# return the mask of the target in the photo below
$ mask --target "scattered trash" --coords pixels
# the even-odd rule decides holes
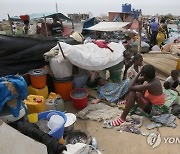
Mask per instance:
[[[153,128],[158,128],[162,126],[162,124],[158,123],[153,123],[155,122],[148,124],[147,127],[148,130],[155,129]]]
[[[91,145],[95,148],[98,149],[98,145],[97,141],[95,137],[92,137]]]

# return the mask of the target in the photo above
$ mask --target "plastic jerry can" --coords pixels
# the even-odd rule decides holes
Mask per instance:
[[[47,98],[48,96],[48,87],[47,86],[43,87],[45,88],[39,89],[32,87],[32,85],[28,86],[28,94],[31,95],[35,95],[44,96],[42,97]]]
[[[24,102],[27,106],[28,110],[30,114],[33,113],[39,113],[45,111],[46,111],[46,101],[44,97],[43,96],[35,95],[29,95],[25,101],[24,99]]]
[[[56,110],[64,112],[64,101],[63,100],[59,95],[54,102],[54,105]]]

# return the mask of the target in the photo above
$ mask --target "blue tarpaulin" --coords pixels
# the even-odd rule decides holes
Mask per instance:
[[[88,28],[94,25],[95,25],[95,17],[89,19],[84,22],[83,28]]]

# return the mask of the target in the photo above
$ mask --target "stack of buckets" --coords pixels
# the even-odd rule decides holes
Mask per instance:
[[[30,94],[43,96],[45,98],[49,97],[48,96],[48,88],[46,84],[46,80],[47,76],[46,78],[47,71],[44,69],[35,69],[28,72],[28,73],[30,77],[31,84],[32,85],[28,86],[28,93]]]
[[[72,91],[73,87],[73,77],[71,76],[69,77],[62,78],[56,79],[54,79],[54,89],[56,93],[60,95],[63,99],[65,101],[69,101],[70,99],[70,92]]]
[[[35,69],[28,72],[29,76],[30,76],[31,84],[32,85],[28,86],[28,94],[29,94],[28,98],[25,102],[26,106],[27,105],[29,113],[36,113],[41,112],[46,110],[46,101],[45,101],[48,96],[48,88],[46,84],[46,74],[47,74],[46,70],[42,69]]]
[[[88,93],[86,89],[81,88],[77,88],[73,90],[73,76],[69,76],[71,77],[67,77],[59,79],[54,79],[54,88],[56,93],[60,95],[63,99],[65,101],[73,100],[71,101],[73,101],[73,105],[75,109],[80,110],[86,107],[87,105],[88,97]]]

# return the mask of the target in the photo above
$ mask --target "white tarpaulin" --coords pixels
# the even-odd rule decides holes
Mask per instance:
[[[83,44],[79,45],[70,45],[63,42],[60,42],[63,52],[67,60],[68,60],[74,65],[87,70],[102,70],[109,67],[113,66],[123,61],[124,60],[123,53],[123,52],[125,49],[122,43],[116,43],[112,42],[108,44],[108,48],[109,47],[114,51],[112,52],[106,48],[99,48],[96,44],[92,43]],[[56,46],[48,52],[44,54],[45,59],[47,59],[51,56],[50,61],[55,58],[55,60],[56,58],[58,63],[62,63],[60,62],[62,59],[62,53],[59,51],[58,55],[56,55],[52,56],[52,51],[55,50],[60,49],[58,48],[60,47]],[[64,69],[60,67],[63,65],[59,65],[59,70]]]
[[[87,30],[102,31],[118,31],[122,29],[124,27],[130,23],[128,22],[101,22],[91,27],[87,28]]]

